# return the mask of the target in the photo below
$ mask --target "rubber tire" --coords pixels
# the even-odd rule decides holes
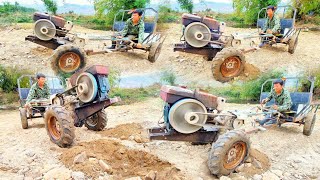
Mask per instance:
[[[152,44],[148,55],[148,61],[152,63],[154,63],[158,58],[160,54],[162,46],[162,43],[158,42],[156,42]],[[156,55],[156,54],[158,50],[158,55]]]
[[[20,115],[22,128],[24,129],[28,129],[28,123],[27,114],[27,110],[25,108],[21,108],[19,109]]]
[[[97,123],[93,126],[87,123],[87,119],[85,122],[85,126],[90,130],[97,131],[102,131],[107,125],[107,120],[108,122],[107,115],[104,109],[103,109],[92,116],[88,118],[97,118]]]
[[[214,78],[218,81],[223,82],[227,82],[238,76],[243,72],[245,64],[245,57],[242,52],[238,49],[231,47],[227,48],[225,48],[216,54],[215,58],[213,58],[212,63],[212,71]],[[226,58],[231,56],[237,56],[240,58],[241,62],[241,64],[240,69],[238,73],[232,77],[224,77],[221,72],[220,68]]]
[[[233,172],[237,168],[231,169],[233,170],[226,169],[223,165],[224,156],[226,155],[227,151],[231,148],[234,143],[241,141],[245,143],[246,143],[247,150],[246,154],[241,162],[238,166],[240,165],[248,158],[249,154],[250,145],[250,141],[248,137],[243,131],[239,130],[232,130],[220,136],[216,142],[212,144],[212,147],[209,153],[208,166],[209,169],[212,174],[219,176],[224,175],[228,175]]]
[[[44,116],[45,123],[45,127],[49,136],[51,141],[59,146],[63,148],[71,146],[74,140],[75,136],[75,128],[73,122],[73,120],[69,112],[63,107],[56,105],[52,105],[54,106],[49,106]],[[53,138],[50,133],[48,127],[48,121],[53,115],[57,120],[61,127],[60,136],[60,138],[58,139]]]
[[[303,130],[303,134],[307,136],[310,136],[311,135],[314,128],[316,117],[316,113],[310,113],[305,117],[305,121]]]
[[[76,72],[85,67],[86,63],[86,54],[83,49],[80,48],[73,45],[70,45],[66,44],[68,45],[63,45],[58,47],[50,58],[51,67],[54,72],[55,75],[67,78],[71,76],[74,72]],[[68,52],[73,52],[80,56],[80,64],[79,68],[72,72],[65,72],[59,69],[58,63],[61,56]]]
[[[295,51],[298,43],[298,35],[295,35],[294,37],[289,40],[288,47],[288,51],[290,54],[294,54]]]

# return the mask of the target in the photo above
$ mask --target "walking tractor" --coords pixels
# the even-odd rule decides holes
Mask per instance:
[[[23,128],[28,128],[28,124],[27,120],[33,118],[44,117],[45,126],[51,141],[61,147],[66,147],[72,145],[75,135],[75,127],[81,127],[84,125],[90,130],[99,131],[103,130],[107,124],[107,117],[104,109],[121,100],[117,97],[111,99],[108,94],[110,90],[110,87],[108,79],[108,68],[105,66],[96,65],[80,71],[71,76],[67,81],[67,90],[61,89],[61,81],[57,78],[55,78],[55,84],[59,84],[59,89],[51,88],[52,95],[49,101],[48,99],[45,104],[41,102],[35,101],[35,103],[31,103],[32,107],[32,111],[28,112],[23,108],[25,100],[30,89],[28,88],[20,88],[20,84],[19,86],[20,102],[22,102],[20,110],[21,120]],[[42,116],[36,116],[34,115],[39,112]],[[22,83],[21,78],[18,80],[18,84]]]
[[[195,143],[212,143],[212,147],[209,153],[208,166],[212,174],[218,175],[227,175],[234,171],[238,166],[242,164],[249,155],[250,141],[246,134],[243,130],[235,130],[242,126],[243,120],[237,118],[237,116],[231,112],[224,112],[223,107],[225,103],[225,99],[202,91],[198,89],[194,91],[180,87],[166,86],[162,86],[160,96],[165,101],[164,112],[164,126],[160,128],[156,127],[156,128],[149,129],[149,136],[151,140],[185,141]]]
[[[144,38],[141,49],[136,47],[137,39],[130,40],[126,37],[118,37],[119,33],[123,30],[126,21],[130,16],[131,10],[121,10],[115,15],[113,27],[114,35],[111,36],[99,35],[75,34],[70,32],[73,27],[73,23],[64,19],[63,17],[49,15],[45,13],[40,13],[36,12],[33,17],[35,22],[34,27],[34,35],[30,35],[25,38],[27,40],[48,48],[55,50],[53,55],[51,56],[50,61],[55,74],[66,73],[70,75],[75,72],[84,67],[86,63],[86,56],[89,55],[109,53],[116,51],[122,51],[120,52],[131,50],[142,50],[149,53],[147,58],[151,62],[155,62],[159,56],[165,37],[158,33],[156,31],[158,16],[158,12],[151,8],[140,9],[144,12],[142,18],[145,22]],[[102,43],[102,48],[96,51],[89,49],[84,49],[89,40],[108,41],[112,40],[116,42],[116,49],[107,49],[106,44]]]
[[[290,6],[279,6],[275,13],[280,19],[280,23],[281,29],[279,34],[275,36],[271,34],[266,34],[261,32],[267,19],[266,8],[262,8],[259,13],[257,23],[258,32],[250,33],[233,33],[226,36],[224,32],[227,25],[223,22],[219,22],[211,17],[204,16],[204,17],[192,14],[183,14],[182,17],[183,32],[179,43],[175,44],[174,51],[177,51],[201,55],[205,56],[208,60],[212,60],[212,73],[215,79],[222,82],[227,82],[240,75],[244,71],[245,63],[245,54],[259,49],[257,45],[253,40],[250,44],[251,47],[247,49],[240,49],[239,46],[244,40],[258,38],[261,40],[260,44],[267,44],[271,45],[280,43],[288,45],[288,52],[293,54],[297,46],[299,36],[301,29],[295,28],[296,9]]]
[[[293,105],[289,111],[283,112],[279,112],[270,108],[274,101],[271,101],[264,107],[259,106],[252,108],[248,111],[243,112],[236,110],[230,111],[224,109],[225,99],[197,89],[193,91],[184,87],[166,86],[162,86],[160,94],[161,98],[165,103],[163,113],[164,125],[149,129],[149,139],[154,140],[185,141],[198,144],[209,143],[213,143],[209,153],[208,166],[211,173],[218,176],[223,175],[227,175],[235,171],[236,167],[242,164],[248,156],[250,146],[250,142],[247,134],[255,131],[261,129],[256,127],[256,122],[252,119],[262,115],[275,117],[279,126],[285,123],[293,123],[303,125],[303,134],[309,136],[313,130],[316,118],[316,113],[320,104],[313,101],[314,78],[302,79],[304,78],[286,78],[284,86],[290,93]],[[267,97],[273,87],[273,83],[274,79],[269,79],[261,86],[261,100]]]
[[[224,22],[220,22],[210,17],[202,17],[197,15],[189,14],[183,14],[182,17],[183,32],[181,38],[181,43],[175,44],[174,51],[186,52],[187,53],[197,54],[205,56],[208,60],[212,60],[212,72],[215,79],[222,82],[226,82],[231,80],[235,77],[239,76],[244,70],[245,58],[244,54],[242,50],[235,48],[242,42],[231,36],[226,36],[223,34],[225,29],[226,24]]]

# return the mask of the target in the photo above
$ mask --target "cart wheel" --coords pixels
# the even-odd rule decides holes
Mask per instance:
[[[29,128],[28,127],[27,112],[25,108],[19,108],[20,115],[22,128],[25,129]]]
[[[104,109],[100,111],[88,118],[87,119],[85,122],[85,126],[90,130],[97,131],[101,131],[106,127],[107,123],[107,115]]]
[[[62,45],[57,48],[54,52],[54,53],[50,58],[51,65],[52,69],[56,75],[60,75],[66,77],[70,76],[75,72],[81,69],[85,66],[86,62],[85,52],[83,51],[79,48],[72,45]]]
[[[218,81],[223,82],[227,82],[238,76],[243,72],[245,63],[245,57],[240,50],[239,50],[235,48],[225,48],[218,52],[213,60],[212,65],[212,71],[214,78]]]
[[[238,166],[242,164],[249,155],[250,141],[244,132],[239,130],[232,130],[220,136],[217,141],[213,144],[211,149],[209,153],[208,166],[211,173],[218,176],[223,175],[227,175],[233,172]]]
[[[310,136],[311,135],[314,128],[316,117],[316,113],[312,112],[314,113],[309,113],[305,118],[304,126],[303,130],[303,134],[307,136]]]
[[[148,58],[149,61],[153,63],[157,60],[160,54],[162,46],[162,43],[158,42],[154,42],[156,43],[152,43],[149,53]]]
[[[44,116],[45,124],[46,129],[51,141],[61,147],[67,147],[71,145],[72,144],[75,137],[75,133],[74,132],[75,130],[72,117],[68,111],[62,107],[57,105],[53,105],[48,108]]]
[[[298,35],[295,35],[289,40],[288,51],[291,55],[292,54],[295,52],[297,46],[298,40]]]

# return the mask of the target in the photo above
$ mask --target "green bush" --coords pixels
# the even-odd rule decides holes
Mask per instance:
[[[171,85],[175,85],[176,84],[176,80],[177,78],[175,74],[171,71],[164,71],[162,74],[160,79],[162,83]]]
[[[159,18],[158,22],[161,23],[171,23],[176,22],[180,19],[181,15],[176,11],[175,11],[172,9],[167,5],[160,5],[159,8]]]
[[[109,75],[108,74],[108,78],[110,85],[111,89],[117,87],[118,87],[118,86],[120,82],[120,72],[117,70],[111,69]]]
[[[219,88],[209,88],[208,91],[213,94],[226,97],[228,100],[228,102],[232,102],[236,103],[243,102],[255,102],[259,101],[260,97],[261,87],[264,82],[269,79],[280,78],[284,77],[284,72],[279,70],[274,70],[276,71],[271,71],[260,75],[260,76],[255,79],[244,82],[238,83],[232,83],[231,86]],[[271,88],[270,84],[265,86],[265,89],[269,89]]]
[[[17,80],[21,75],[26,74],[32,74],[31,72],[27,70],[23,70],[16,68],[8,68],[2,67],[0,64],[0,88],[3,92],[7,93],[12,92],[16,92],[17,88],[18,88],[17,81]],[[21,86],[24,87],[26,87],[28,83],[28,80],[25,80],[21,82]]]
[[[0,24],[22,23],[28,23],[33,22],[32,17],[32,13],[35,12],[35,9],[31,8],[27,8],[19,5],[18,3],[12,4],[8,3],[10,2],[5,2],[1,5],[0,6]]]

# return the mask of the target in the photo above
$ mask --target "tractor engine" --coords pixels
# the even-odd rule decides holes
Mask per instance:
[[[63,94],[57,95],[53,100],[54,104],[61,105],[65,107],[69,111],[71,115],[74,120],[74,125],[77,127],[81,127],[91,116],[100,112],[105,108],[116,102],[121,101],[120,98],[109,98],[110,85],[108,79],[109,69],[105,66],[99,65],[95,65],[76,73],[71,76],[67,81],[67,91]]]
[[[57,36],[58,37],[65,37],[67,33],[71,30],[73,26],[72,22],[68,21],[67,22],[64,18],[57,16],[52,16],[45,13],[41,13],[37,12],[33,14],[33,20],[35,21],[34,32],[37,38],[44,41],[48,41]]]
[[[79,99],[83,104],[88,103],[95,101],[102,101],[109,98],[108,96],[109,90],[110,92],[110,87],[108,79],[109,69],[105,66],[95,65],[83,71],[76,73],[70,77],[69,82],[69,87],[76,87],[76,93]]]
[[[183,14],[182,17],[182,23],[184,27],[183,35],[187,44],[193,47],[197,47],[198,48],[206,46],[209,42],[210,41],[215,41],[219,39],[225,28],[225,24],[224,22],[220,22],[210,17],[202,17],[197,15],[189,14]]]

